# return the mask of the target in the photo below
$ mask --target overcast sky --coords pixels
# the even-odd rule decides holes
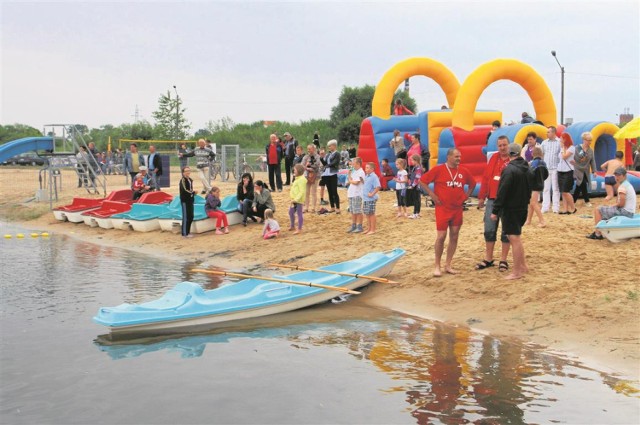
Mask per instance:
[[[478,66],[495,58],[514,58],[529,64],[545,78],[555,98],[560,113],[560,68],[549,52],[554,49],[565,70],[565,116],[578,121],[606,120],[614,122],[626,107],[638,117],[640,110],[640,1],[485,1],[359,2],[355,1],[117,2],[30,2],[1,0],[1,124],[23,123],[39,128],[48,123],[80,123],[92,127],[133,122],[137,105],[140,118],[151,121],[160,94],[177,87],[193,131],[204,127],[206,122],[227,116],[237,123],[264,120],[298,121],[313,118],[328,118],[343,86],[375,85],[396,62],[412,57],[430,57],[448,66],[461,82]],[[522,111],[534,112],[527,93],[514,82],[502,81],[492,84],[481,97],[477,108],[502,110],[506,121],[518,119]],[[416,98],[420,110],[436,109],[447,102],[439,86],[427,77],[411,78],[411,94]]]

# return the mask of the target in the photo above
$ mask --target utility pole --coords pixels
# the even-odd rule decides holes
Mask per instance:
[[[175,141],[179,140],[179,121],[180,101],[176,86],[175,84],[173,87],[176,94],[176,120],[175,127],[176,125],[175,134]]]
[[[559,66],[561,70],[561,101],[560,124],[564,125],[564,85],[565,69],[560,63],[556,55],[556,51],[554,50],[552,51],[551,52],[552,56],[554,57]]]

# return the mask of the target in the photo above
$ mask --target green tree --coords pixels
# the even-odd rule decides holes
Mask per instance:
[[[372,102],[375,91],[375,87],[370,85],[366,85],[361,87],[343,87],[343,88],[338,100],[338,104],[332,108],[330,122],[332,126],[336,131],[338,136],[338,141],[347,143],[358,142],[361,124],[364,119],[371,116]],[[393,97],[392,102],[389,106],[390,112],[394,103],[397,98],[402,99],[404,105],[413,111],[416,111],[417,105],[414,99],[410,97],[408,93],[402,90],[398,90]]]
[[[363,119],[371,115],[371,108],[373,96],[375,92],[375,87],[370,85],[366,85],[362,87],[343,87],[343,88],[338,100],[338,104],[332,108],[331,112],[330,121],[332,125],[337,128],[340,123],[355,113]]]
[[[42,137],[42,132],[34,128],[27,125],[21,124],[17,124],[10,125],[0,125],[0,144],[26,137]]]
[[[198,129],[193,135],[195,139],[200,139],[202,138],[207,139],[211,137],[213,135],[212,134],[208,129],[204,128],[200,129]]]
[[[140,140],[150,140],[154,138],[155,129],[147,120],[142,120],[130,125],[130,134],[128,138]]]
[[[346,118],[341,121],[338,125],[337,130],[338,139],[340,143],[358,143],[359,139],[360,129],[363,119],[358,113],[354,112]]]
[[[152,114],[156,122],[155,132],[158,138],[170,140],[183,140],[187,138],[191,127],[190,123],[186,119],[185,114],[186,108],[182,107],[183,104],[177,99],[171,98],[171,94],[168,90],[166,95],[162,94],[158,101],[158,109]]]

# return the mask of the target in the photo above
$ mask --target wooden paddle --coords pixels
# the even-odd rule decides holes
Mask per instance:
[[[237,273],[202,269],[192,269],[191,272],[197,272],[218,275],[250,279],[255,279],[278,282],[297,285],[314,287],[357,295],[361,293],[360,292],[344,288],[336,287],[328,285],[317,284],[309,282],[302,282],[278,278],[255,275]]]
[[[399,283],[394,281],[384,278],[373,276],[343,272],[332,271],[328,270],[320,269],[308,268],[295,265],[275,264],[268,264],[268,266],[306,271],[312,271],[351,277],[368,279],[375,282],[386,283]]]

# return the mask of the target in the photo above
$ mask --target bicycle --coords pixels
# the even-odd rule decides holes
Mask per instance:
[[[209,172],[210,178],[211,180],[215,180],[217,175],[219,175],[222,180],[221,167],[221,163],[218,161],[213,161],[210,163]]]
[[[246,154],[242,154],[242,163],[240,166],[241,171],[240,176],[237,176],[235,167],[231,167],[231,170],[227,170],[227,181],[230,177],[232,174],[235,180],[239,180],[242,175],[246,173],[250,174],[253,180],[255,180],[255,173],[252,166],[247,163]]]

